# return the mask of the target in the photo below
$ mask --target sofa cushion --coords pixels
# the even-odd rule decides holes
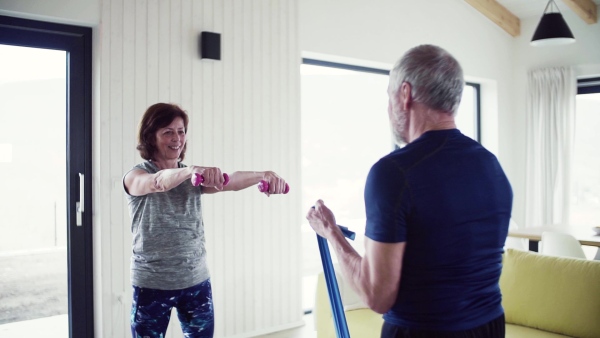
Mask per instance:
[[[346,319],[349,331],[351,337],[379,337],[383,323],[382,315],[370,310],[361,300],[345,281],[341,273],[336,270],[336,277],[345,312]],[[323,272],[318,275],[315,305],[313,311],[315,322],[315,328],[317,332],[317,338],[335,338],[336,334],[332,312],[329,297]]]
[[[504,308],[507,323],[516,324],[574,337],[600,337],[600,261],[590,261],[581,259],[547,256],[532,252],[508,249],[504,255],[502,272],[500,282],[503,298],[502,303]]]
[[[381,336],[381,330],[383,323],[382,315],[379,314],[367,308],[368,309],[363,309],[347,311],[345,313],[347,323],[350,337],[372,337],[376,338]],[[329,317],[326,325],[321,326],[321,330],[317,331],[317,338],[335,338],[337,337],[334,325],[333,317]]]
[[[525,338],[523,337],[532,338],[559,338],[570,337],[563,335],[549,332],[523,326],[512,324],[506,324],[506,331],[505,338]]]

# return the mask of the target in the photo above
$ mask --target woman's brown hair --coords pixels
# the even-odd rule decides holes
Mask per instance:
[[[156,133],[158,129],[166,127],[172,123],[175,118],[180,117],[183,119],[186,134],[187,134],[188,116],[180,107],[174,104],[162,103],[157,103],[147,108],[143,116],[139,126],[138,139],[138,144],[136,148],[140,153],[141,157],[146,160],[151,160],[157,150],[156,145]],[[180,155],[180,161],[184,160],[187,143],[186,143],[183,148]]]

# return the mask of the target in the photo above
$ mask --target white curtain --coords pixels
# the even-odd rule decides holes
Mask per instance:
[[[526,195],[526,227],[557,224],[567,224],[569,217],[570,171],[572,158],[575,121],[575,104],[577,88],[577,81],[572,69],[564,67],[533,70],[528,73],[527,102],[527,150]]]

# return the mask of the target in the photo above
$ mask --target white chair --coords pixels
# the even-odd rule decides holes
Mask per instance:
[[[562,233],[546,231],[542,233],[542,239],[543,245],[540,249],[541,254],[556,256],[580,258],[587,259],[579,241],[571,235]]]
[[[510,236],[506,238],[504,250],[505,249],[511,248],[524,251],[528,251],[528,247],[527,240],[521,238],[511,237]],[[516,230],[518,227],[517,223],[511,218],[509,224],[509,231],[512,230]]]

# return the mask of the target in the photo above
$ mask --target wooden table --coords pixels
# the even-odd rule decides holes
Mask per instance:
[[[552,226],[547,226],[533,227],[509,230],[508,236],[518,238],[529,239],[529,250],[538,252],[538,244],[541,239],[541,236],[544,231],[549,231],[569,234],[573,236],[583,245],[600,247],[600,235],[596,235],[593,229],[590,226],[588,229],[582,228],[561,227],[560,225],[556,225]]]

